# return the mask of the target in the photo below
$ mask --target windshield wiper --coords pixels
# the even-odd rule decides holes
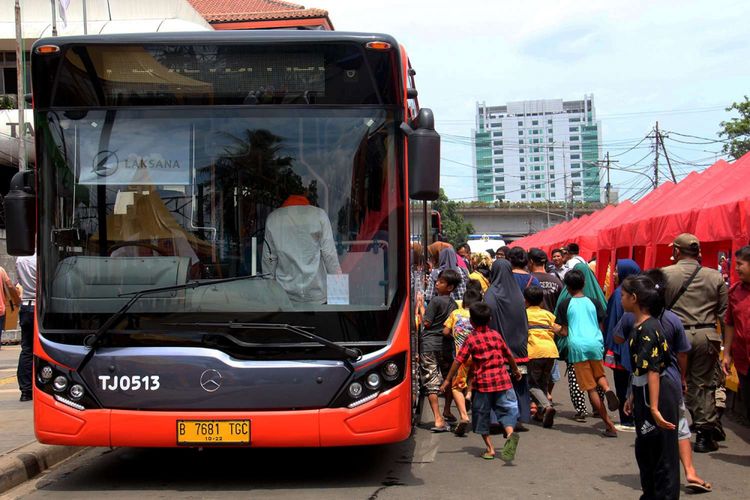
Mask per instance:
[[[113,314],[99,327],[95,333],[87,336],[84,340],[84,345],[90,348],[79,365],[77,369],[79,373],[92,358],[97,348],[103,341],[109,331],[127,312],[141,297],[154,294],[170,291],[193,289],[218,284],[251,279],[262,279],[271,275],[267,274],[262,274],[218,279],[198,281],[198,280],[189,281],[185,283],[161,287],[149,288],[133,292],[122,293],[117,296],[124,297],[132,295],[132,298]]]
[[[305,327],[281,323],[251,323],[231,321],[227,322],[190,323],[185,325],[196,326],[207,326],[211,327],[224,326],[233,329],[237,329],[246,330],[250,329],[257,330],[268,330],[287,331],[330,348],[344,354],[348,359],[357,360],[362,356],[362,352],[358,349],[349,348],[336,343],[323,337],[307,331],[307,330],[315,327]],[[182,323],[173,323],[173,325],[182,325]]]

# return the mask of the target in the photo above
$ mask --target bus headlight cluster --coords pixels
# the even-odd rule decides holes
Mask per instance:
[[[57,366],[39,358],[35,358],[34,363],[36,371],[36,385],[39,390],[52,396],[58,402],[79,410],[83,410],[87,407],[97,406],[90,396],[87,396],[87,392],[83,383],[74,373],[67,369]]]
[[[381,392],[389,390],[399,384],[403,379],[406,356],[404,352],[373,366],[369,366],[360,372],[355,372],[354,378],[350,379],[342,394],[334,401],[333,406],[345,406],[349,408],[354,408],[376,399]]]

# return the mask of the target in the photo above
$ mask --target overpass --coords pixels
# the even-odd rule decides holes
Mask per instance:
[[[457,207],[457,212],[463,216],[465,220],[474,226],[475,233],[501,234],[507,241],[519,238],[539,231],[573,218],[592,213],[599,209],[594,207],[577,207],[565,209],[561,208],[550,208],[549,211],[541,205],[540,207]]]

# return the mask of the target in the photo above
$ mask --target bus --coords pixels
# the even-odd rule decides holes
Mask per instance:
[[[38,271],[34,348],[34,427],[39,442],[62,445],[162,447],[193,446],[305,447],[367,445],[400,441],[410,436],[418,386],[414,377],[416,344],[410,273],[410,200],[430,201],[438,197],[440,140],[431,110],[419,107],[412,68],[405,50],[392,36],[377,34],[279,30],[275,31],[148,34],[44,38],[34,44],[31,57],[36,167],[15,175],[5,203],[8,220],[8,251],[14,255],[37,255]]]

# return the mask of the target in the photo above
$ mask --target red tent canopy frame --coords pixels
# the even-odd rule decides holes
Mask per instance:
[[[669,265],[671,256],[670,242],[680,233],[687,232],[695,234],[701,242],[703,265],[716,267],[719,252],[733,253],[742,246],[750,244],[750,183],[746,182],[750,175],[750,153],[732,163],[720,160],[701,173],[694,172],[678,183],[667,182],[634,204],[626,201],[614,207],[610,206],[592,214],[568,221],[517,241],[514,244],[526,248],[537,247],[549,252],[553,249],[572,242],[578,243],[583,257],[587,259],[595,255],[600,263],[608,262],[613,270],[618,258],[633,258],[642,268]],[[600,282],[604,281],[608,266],[600,265],[596,272]]]

